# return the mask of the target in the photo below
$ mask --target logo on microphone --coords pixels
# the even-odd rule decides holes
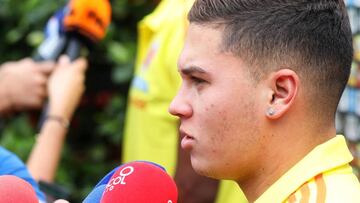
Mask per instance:
[[[112,191],[116,185],[120,184],[121,185],[126,185],[125,178],[134,172],[134,167],[130,166],[126,166],[128,167],[125,167],[120,171],[118,176],[116,177],[111,178],[111,179],[106,186],[106,188],[105,192]]]

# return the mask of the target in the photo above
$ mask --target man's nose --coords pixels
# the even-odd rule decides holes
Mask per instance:
[[[180,90],[176,96],[175,96],[170,104],[169,109],[168,108],[169,113],[175,116],[177,116],[181,118],[184,117],[191,117],[191,116],[193,112],[191,105],[192,104],[188,101],[183,93],[183,90]]]

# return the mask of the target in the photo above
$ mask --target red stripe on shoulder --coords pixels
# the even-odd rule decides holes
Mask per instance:
[[[300,191],[301,195],[301,199],[300,203],[309,203],[310,195],[310,191],[309,186],[307,181],[306,183],[301,186]]]
[[[315,181],[317,189],[317,196],[316,203],[325,203],[326,195],[326,186],[323,176],[323,174],[320,174],[315,177]]]
[[[288,199],[288,202],[291,203],[295,203],[296,201],[296,197],[294,192]]]

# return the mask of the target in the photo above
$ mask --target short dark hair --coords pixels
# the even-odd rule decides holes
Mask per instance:
[[[221,46],[224,51],[229,51],[239,56],[247,63],[252,66],[250,72],[257,81],[275,68],[289,68],[298,73],[300,78],[306,80],[306,85],[311,85],[310,90],[317,95],[315,103],[319,103],[320,107],[331,108],[331,113],[335,113],[336,108],[349,76],[353,54],[351,30],[345,5],[343,0],[196,0],[188,16],[190,23],[218,26],[223,28],[223,41]]]

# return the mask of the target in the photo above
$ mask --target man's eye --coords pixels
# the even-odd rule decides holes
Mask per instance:
[[[190,77],[192,82],[196,84],[196,85],[199,84],[206,82],[206,81],[202,79],[197,77],[192,76]]]

